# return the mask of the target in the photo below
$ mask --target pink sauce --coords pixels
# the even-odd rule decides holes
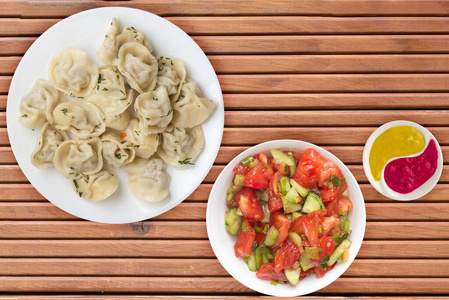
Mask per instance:
[[[384,176],[386,184],[394,191],[402,194],[406,194],[411,192],[418,188],[433,176],[437,168],[438,156],[438,151],[434,140],[430,140],[428,145],[424,152],[418,156],[405,158],[400,158],[392,161],[387,164],[384,171]]]

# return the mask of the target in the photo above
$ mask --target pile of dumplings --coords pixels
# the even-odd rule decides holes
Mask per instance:
[[[155,57],[152,46],[146,36],[132,27],[126,27],[120,32],[115,17],[97,55],[104,65],[100,67],[90,61],[87,54],[82,49],[68,48],[53,55],[48,65],[48,80],[37,79],[32,90],[21,99],[19,121],[29,129],[41,128],[36,147],[31,155],[31,163],[38,168],[55,167],[57,171],[72,181],[73,190],[82,198],[97,201],[106,199],[116,191],[119,181],[113,169],[124,168],[128,175],[128,186],[136,198],[151,202],[161,201],[169,194],[170,175],[166,171],[166,164],[180,167],[192,164],[204,146],[204,137],[201,125],[214,110],[215,103],[204,96],[195,82],[188,77],[184,63],[178,59],[163,56]]]

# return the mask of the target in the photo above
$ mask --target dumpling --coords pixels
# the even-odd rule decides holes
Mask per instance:
[[[165,198],[169,193],[169,187],[170,175],[165,172],[165,166],[162,160],[158,158],[146,159],[136,158],[133,162],[123,167],[128,174],[128,186],[137,199],[152,202],[156,202]]]
[[[85,175],[78,179],[72,179],[72,187],[75,192],[82,198],[87,199],[93,201],[100,201],[105,199],[114,193],[118,186],[118,179],[114,172],[110,168],[104,167],[100,172],[93,174],[89,175]]]
[[[95,138],[87,140],[71,140],[63,142],[56,150],[53,161],[55,167],[59,173],[70,179],[77,179],[85,175],[95,174],[101,170],[103,166],[103,161],[101,153],[102,149],[102,144],[100,138]]]
[[[117,36],[119,29],[118,23],[116,19],[117,18],[113,18],[111,22],[111,26],[108,32],[105,37],[101,48],[97,51],[97,55],[100,61],[107,65],[112,65],[117,57],[118,50],[117,41]]]
[[[20,114],[21,116],[19,120],[21,124],[30,129],[36,129],[42,126],[47,120],[50,124],[53,123],[52,113],[56,105],[57,105],[63,100],[58,90],[51,86],[47,81],[39,79],[35,83],[31,91],[22,98],[19,108]]]
[[[102,144],[102,148],[103,160],[106,165],[112,168],[116,169],[120,168],[124,165],[129,163],[133,161],[135,156],[135,148],[130,145],[127,141],[121,139],[117,133],[113,132],[107,132],[101,136]]]
[[[172,166],[189,165],[193,165],[193,161],[201,151],[204,144],[204,134],[201,125],[186,129],[175,127],[172,124],[162,135],[162,141],[161,146],[156,153],[167,163]]]
[[[137,157],[148,158],[153,155],[156,151],[160,143],[159,134],[146,135],[140,130],[139,123],[137,119],[130,119],[127,127],[124,132],[124,139],[130,143],[135,148]]]
[[[185,66],[183,62],[177,59],[168,57],[160,56],[158,59],[158,68],[157,87],[161,86],[165,86],[172,102],[177,101],[182,86],[186,80],[186,70]]]
[[[80,102],[64,102],[60,104],[54,109],[53,114],[54,123],[56,129],[69,131],[71,133],[76,137],[80,139],[87,139],[100,136],[106,129],[105,117],[99,108],[91,103],[84,101]]]
[[[94,63],[90,62],[87,53],[80,49],[74,48],[68,48],[56,53],[52,56],[48,65],[48,74],[49,80],[57,89],[69,96],[82,98],[90,94],[97,83],[99,72],[98,68]]]
[[[97,55],[100,61],[108,65],[116,64],[116,60],[118,55],[118,50],[123,44],[131,41],[141,43],[152,52],[153,48],[145,35],[132,27],[125,27],[122,32],[123,33],[118,34],[119,28],[117,20],[114,17],[111,22],[111,26],[104,40],[101,48],[97,51]]]
[[[154,91],[150,91],[139,95],[136,99],[134,106],[135,111],[139,119],[139,125],[142,133],[147,134],[163,133],[171,121],[173,116],[173,111],[171,103],[167,93],[167,89],[163,86],[161,86]]]
[[[201,92],[197,84],[189,78],[187,82],[182,86],[180,94],[177,100],[173,105],[174,113],[172,123],[176,126],[182,128],[191,128],[204,122],[213,110],[216,104],[211,100],[205,97]]]
[[[129,118],[129,114],[124,113],[134,100],[135,90],[128,88],[127,90],[124,78],[118,71],[116,67],[111,66],[107,66],[100,68],[99,82],[91,95],[86,98],[86,101],[94,104],[101,110],[105,117],[106,126],[118,130],[123,130],[128,122]]]
[[[66,132],[55,129],[54,126],[46,122],[41,130],[38,138],[38,142],[34,150],[31,155],[31,161],[34,166],[38,168],[45,168],[53,166],[53,159],[55,152],[57,148],[61,143],[70,139]]]
[[[120,47],[118,55],[118,69],[126,79],[129,85],[140,93],[143,93],[154,89],[156,82],[158,70],[158,64],[155,58],[145,46],[136,42],[129,42]]]

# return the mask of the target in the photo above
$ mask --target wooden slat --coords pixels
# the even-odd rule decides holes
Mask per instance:
[[[69,292],[94,292],[101,290],[107,293],[165,293],[168,289],[172,293],[205,293],[216,294],[225,293],[230,294],[255,293],[250,289],[243,286],[231,277],[105,277],[94,277],[90,276],[74,277],[32,277],[2,276],[0,280],[0,290],[8,292],[56,292],[60,291]],[[393,283],[390,278],[339,278],[335,282],[321,290],[316,294],[353,293],[386,294],[442,294],[449,293],[449,279],[445,278],[396,278]],[[410,290],[411,285],[414,289]]]
[[[1,70],[0,71],[0,75],[12,75],[16,69],[21,59],[21,57],[15,56],[13,57],[0,57],[0,66],[2,66]],[[1,22],[1,18],[0,20]]]
[[[41,259],[27,258],[12,259],[8,258],[0,258],[1,269],[0,276],[70,276],[186,276],[230,276],[216,259],[138,259],[121,258],[91,259],[65,259],[45,258]],[[373,277],[374,272],[377,277],[445,277],[449,265],[449,260],[433,260],[429,259],[413,260],[400,260],[356,259],[342,277]]]
[[[300,92],[346,92],[350,91],[359,92],[405,92],[414,91],[419,92],[434,91],[439,92],[448,91],[449,75],[445,74],[338,74],[316,75],[281,75],[220,75],[218,76],[222,90],[225,92],[240,93],[252,93],[256,92],[260,93],[264,92],[268,93],[281,92],[295,93]]]
[[[79,218],[65,212],[54,205],[47,202],[41,203],[0,203],[0,219],[7,220],[19,219],[24,220],[31,220],[35,219],[46,220],[78,220]],[[206,210],[206,203],[181,203],[174,208],[152,219],[153,220],[170,220],[174,221],[187,220],[205,220]]]
[[[166,17],[167,20],[173,23],[190,35],[210,35],[225,34],[230,35],[253,34],[317,34],[380,33],[448,33],[445,29],[449,23],[449,19],[445,17],[356,17],[342,18],[313,16],[280,16],[214,17]],[[39,35],[62,19],[26,19],[10,18],[0,20],[0,36],[14,36]]]
[[[2,239],[0,242],[1,257],[116,257],[125,257],[168,258],[172,257],[195,258],[210,258],[215,257],[208,240],[119,240],[19,240],[6,240]],[[442,247],[442,253],[447,248],[449,254],[449,245]],[[433,243],[428,245],[434,245]]]
[[[5,110],[6,108],[7,96],[5,95],[0,95],[0,110]]]
[[[205,222],[157,221],[140,222],[129,224],[101,224],[85,221],[66,221],[62,222],[54,221],[0,221],[0,238],[15,239],[22,239],[31,238],[35,239],[46,238],[94,239],[138,238],[147,239],[207,239]],[[367,222],[365,239],[408,240],[424,239],[428,240],[439,239],[449,239],[449,222]]]
[[[12,79],[12,76],[0,76],[0,93],[7,93],[9,91],[9,87]]]
[[[159,295],[158,298],[166,300],[229,300],[229,296],[215,296],[211,295],[203,296],[192,295],[184,296],[174,295],[176,296]],[[443,300],[447,298],[438,296],[389,296],[388,300]],[[13,295],[15,300],[20,300],[24,299],[29,300],[56,299],[60,299],[60,296],[48,295],[44,296],[27,294],[27,296],[18,295]],[[349,296],[348,297],[342,296],[331,296],[333,300],[352,300],[356,299],[371,300],[379,300],[379,296],[363,296],[359,297]],[[140,300],[145,296],[135,296],[131,295],[108,295],[108,299],[122,299],[126,298],[128,300]],[[66,299],[98,299],[98,296],[84,294],[81,296],[67,296]],[[234,296],[233,294],[232,299],[243,300],[252,300],[256,297],[252,295],[248,296]],[[315,300],[322,299],[322,296],[312,296],[308,295],[306,299]],[[257,299],[273,299],[269,296],[257,296]],[[11,300],[10,296],[0,296],[0,299]],[[284,300],[294,300],[298,297],[285,297]]]
[[[181,276],[230,276],[216,259],[185,259],[127,259],[116,258],[102,259],[96,258],[94,259],[0,259],[0,263],[2,267],[0,270],[0,276],[30,275],[51,276],[55,275],[60,276],[76,276],[80,275],[87,276]]]
[[[142,0],[136,0],[122,3],[122,5],[147,10],[159,15],[233,15],[329,15],[334,16],[349,15],[353,16],[358,15],[376,16],[381,15],[447,15],[449,11],[446,0],[429,0],[425,2],[400,0],[395,1],[379,0],[374,3],[368,0],[344,0],[336,2],[331,0],[306,0],[299,2],[279,2],[275,0],[263,1],[244,1],[234,0],[217,3],[202,1],[200,6],[196,0],[183,1],[173,5],[169,5],[163,0],[157,0],[149,2]],[[82,2],[74,0],[67,1],[35,0],[30,2],[25,0],[15,1],[2,0],[0,4],[3,9],[1,15],[5,16],[42,17],[64,17],[84,10],[102,6],[113,6],[117,4],[113,1],[97,1]]]
[[[168,258],[172,257],[207,258],[215,257],[208,240],[134,240],[130,239],[124,240],[116,240],[0,240],[0,249],[1,257],[17,258],[22,257],[34,258],[69,257],[123,257]],[[422,241],[418,240],[396,241],[383,240],[377,241],[365,240],[358,254],[357,258],[418,259],[449,259],[449,240],[430,240]]]
[[[372,36],[366,35],[312,36],[276,36],[194,36],[192,37],[206,54],[288,54],[311,53],[332,54],[391,53],[397,54],[402,53],[445,53],[449,52],[449,37],[445,35],[417,35],[413,36],[403,35],[378,35],[374,40]],[[36,37],[0,37],[0,55],[22,55],[30,46],[35,41]]]
[[[259,126],[271,126],[275,127],[296,126],[312,126],[316,127],[329,126],[378,126],[396,120],[407,120],[415,122],[425,126],[442,126],[447,124],[448,110],[422,110],[418,111],[412,110],[370,110],[369,112],[360,110],[342,111],[290,111],[235,111],[225,112],[225,126],[250,126],[254,127]],[[0,114],[0,122],[1,120],[1,112]],[[363,118],[359,117],[363,114]]]
[[[304,128],[295,127],[287,128],[267,128],[225,128],[222,141],[222,145],[253,145],[271,140],[282,139],[293,139],[305,141],[320,145],[324,144],[329,145],[364,145],[367,139],[376,128],[364,127],[349,127],[345,128],[341,127],[325,128],[316,128],[318,127]],[[445,145],[449,144],[449,128],[445,127],[433,127],[429,129],[438,141],[440,145]],[[0,128],[0,143],[1,141],[1,130]]]
[[[430,108],[449,108],[448,100],[449,93],[340,93],[336,94],[304,93],[274,94],[223,94],[225,107],[229,109],[299,109],[337,109],[370,108],[375,107],[379,109],[384,108],[417,108],[421,109]]]

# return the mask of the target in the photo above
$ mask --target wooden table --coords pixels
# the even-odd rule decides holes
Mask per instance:
[[[441,296],[449,294],[449,168],[445,165],[440,182],[431,193],[416,201],[401,203],[382,197],[368,182],[362,167],[362,154],[364,143],[375,128],[389,121],[403,119],[414,121],[426,126],[436,137],[442,146],[446,164],[449,160],[449,0],[334,0],[248,1],[232,0],[223,2],[186,0],[172,1],[163,0],[101,1],[76,0],[60,1],[41,0],[31,1],[0,0],[0,292],[29,299],[74,295],[79,296],[116,295],[129,299],[126,295],[193,296],[204,299],[254,298],[257,294],[229,276],[216,259],[207,238],[205,216],[208,195],[216,177],[232,158],[247,147],[273,139],[298,139],[324,146],[347,164],[359,182],[366,200],[367,222],[365,239],[356,260],[342,277],[313,296],[357,296],[366,299],[377,296],[391,297],[404,296]],[[198,189],[177,207],[159,217],[134,224],[108,225],[81,220],[59,209],[42,197],[25,178],[15,160],[8,141],[5,113],[9,84],[22,55],[41,33],[63,18],[86,9],[115,5],[139,8],[163,16],[187,32],[207,54],[218,75],[224,95],[225,111],[225,128],[221,148],[213,168]]]

